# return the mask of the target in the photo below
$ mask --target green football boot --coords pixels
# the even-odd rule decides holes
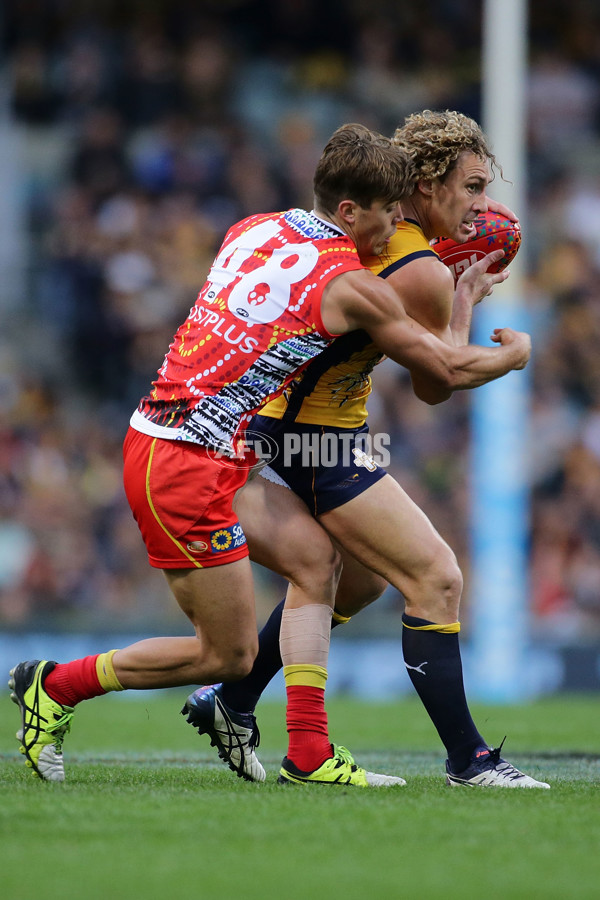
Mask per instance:
[[[326,784],[349,785],[363,787],[374,787],[400,785],[406,785],[405,780],[400,777],[388,775],[372,773],[357,765],[349,751],[343,747],[334,745],[334,756],[328,759],[317,769],[312,772],[302,772],[285,756],[278,778],[278,783],[285,784]]]
[[[20,707],[22,725],[16,736],[20,743],[20,752],[26,756],[26,765],[32,769],[32,774],[46,781],[61,782],[65,780],[62,750],[63,739],[70,729],[74,708],[59,704],[46,693],[43,686],[44,680],[57,664],[52,661],[31,660],[17,664],[10,672],[9,686],[12,690],[11,699]]]

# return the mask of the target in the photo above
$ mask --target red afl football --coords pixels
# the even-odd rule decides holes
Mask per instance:
[[[491,273],[501,272],[515,257],[521,244],[521,232],[520,225],[498,213],[489,211],[474,219],[476,234],[464,243],[457,243],[449,238],[435,238],[431,243],[432,247],[452,272],[456,283],[461,274],[470,266],[494,250],[500,249],[504,250],[505,256],[487,270]]]

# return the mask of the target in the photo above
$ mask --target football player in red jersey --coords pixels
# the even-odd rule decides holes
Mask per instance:
[[[389,582],[404,595],[403,652],[408,673],[442,740],[448,754],[447,777],[450,784],[470,783],[509,787],[548,787],[515,769],[486,745],[469,712],[463,684],[458,617],[463,580],[454,553],[396,481],[379,465],[366,466],[359,450],[366,431],[366,399],[370,391],[370,372],[381,355],[369,334],[339,337],[284,393],[261,410],[251,426],[281,450],[264,472],[280,485],[256,477],[241,493],[236,504],[250,544],[251,557],[297,584],[321,571],[323,582],[334,577],[336,561],[330,541],[309,518],[309,510],[340,548],[344,565],[336,596],[333,625],[340,623],[377,598]],[[439,339],[457,347],[468,344],[472,307],[508,274],[491,280],[487,269],[501,257],[496,252],[464,274],[455,293],[453,276],[429,244],[441,233],[462,244],[473,236],[475,219],[489,208],[511,215],[510,211],[485,196],[494,159],[479,125],[460,113],[427,111],[409,117],[393,138],[414,163],[412,191],[402,202],[404,219],[382,253],[362,260],[395,290],[407,312]],[[263,772],[252,745],[242,745],[253,733],[246,728],[263,689],[283,663],[291,709],[288,705],[289,750],[279,775],[282,780],[310,782],[323,780],[322,766],[330,766],[327,728],[307,709],[302,716],[297,693],[316,691],[308,671],[308,634],[320,635],[328,630],[317,623],[319,611],[328,623],[327,614],[316,603],[313,623],[307,606],[297,607],[292,595],[273,612],[261,633],[259,653],[251,675],[237,683],[201,689],[190,696],[184,709],[189,721],[214,739],[223,758],[239,773],[250,779]],[[339,465],[301,464],[301,454],[287,458],[282,450],[294,443],[285,438],[321,440],[323,434],[337,443]],[[434,402],[447,396],[423,374],[411,372],[416,392]],[[357,444],[344,463],[342,440]],[[214,727],[215,702],[219,705],[220,729]],[[237,728],[237,745],[228,737]],[[300,675],[293,664],[306,664]]]
[[[189,315],[175,335],[151,390],[134,412],[124,446],[124,480],[127,495],[147,548],[150,564],[163,570],[176,600],[194,627],[195,636],[154,638],[66,663],[38,659],[17,664],[9,681],[23,718],[19,738],[27,763],[39,777],[53,781],[64,780],[62,746],[76,703],[113,690],[161,688],[239,679],[250,671],[257,651],[253,586],[246,539],[233,507],[235,492],[246,483],[249,463],[239,450],[250,418],[341,334],[365,328],[382,352],[413,371],[426,398],[445,397],[449,391],[473,387],[525,366],[530,354],[530,336],[505,328],[496,333],[497,348],[452,346],[429,333],[407,316],[396,292],[362,265],[359,257],[382,253],[402,217],[399,203],[407,190],[410,168],[404,153],[383,137],[358,124],[340,127],[327,144],[315,173],[315,209],[253,216],[231,227]],[[329,758],[338,780],[354,784],[397,783],[401,780],[367,773],[346,756],[335,756],[329,744]],[[323,699],[303,693],[299,705],[300,718],[309,705],[313,721],[323,722]],[[295,675],[302,685],[322,684],[320,667],[311,663]],[[332,584],[325,584],[312,607],[332,608]],[[296,586],[296,604],[307,604],[300,588]],[[488,276],[486,291],[503,276]]]

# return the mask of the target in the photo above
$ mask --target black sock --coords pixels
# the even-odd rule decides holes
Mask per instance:
[[[433,623],[403,614],[403,628],[402,637],[403,653],[409,676],[447,751],[450,768],[453,772],[462,772],[468,765],[474,750],[487,745],[475,726],[469,711],[464,689],[458,632],[448,633],[432,630],[413,630]]]
[[[240,681],[223,684],[222,696],[225,703],[234,710],[241,712],[253,712],[264,690],[272,679],[283,666],[280,652],[279,639],[282,614],[285,603],[285,598],[275,608],[259,634],[259,650],[252,669],[248,675]],[[332,620],[332,629],[338,625],[336,621]]]
[[[252,669],[248,675],[239,681],[224,684],[222,695],[226,704],[236,711],[245,712],[249,711],[253,712],[264,689],[282,667],[279,640],[282,614],[286,600],[282,600],[275,608],[259,634],[259,650]]]

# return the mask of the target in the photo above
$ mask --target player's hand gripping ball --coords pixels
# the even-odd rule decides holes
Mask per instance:
[[[437,252],[444,263],[451,269],[456,283],[464,271],[487,254],[498,249],[504,250],[505,256],[489,267],[488,272],[494,274],[503,270],[515,258],[521,243],[521,230],[518,222],[514,222],[499,213],[489,211],[474,219],[475,235],[464,243],[458,243],[449,238],[436,238],[431,241],[432,248]]]

